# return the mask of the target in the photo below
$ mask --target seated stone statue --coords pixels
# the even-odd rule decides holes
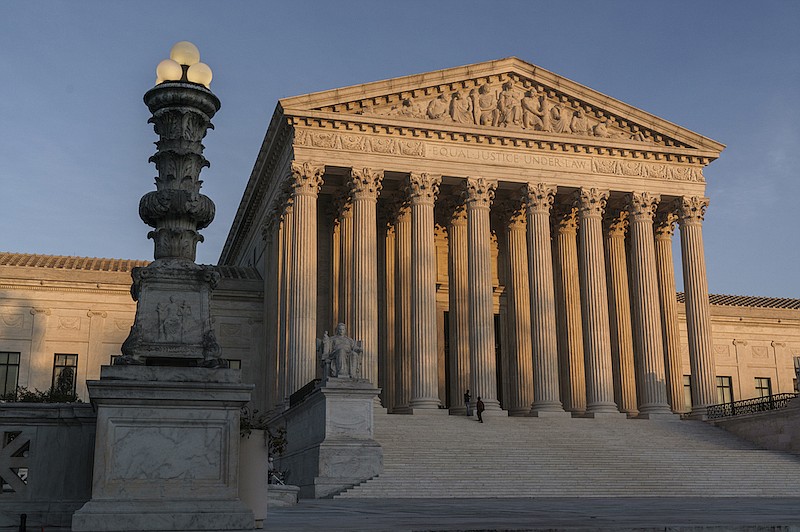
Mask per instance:
[[[357,379],[361,377],[361,357],[363,350],[361,342],[346,336],[346,326],[342,323],[338,323],[335,336],[330,337],[326,331],[322,340],[317,339],[317,352],[324,369],[323,376],[324,381],[331,377]]]

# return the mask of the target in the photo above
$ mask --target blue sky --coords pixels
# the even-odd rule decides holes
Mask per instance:
[[[212,167],[203,171],[204,192],[217,203],[217,216],[198,248],[198,262],[216,263],[278,98],[511,56],[516,56],[728,145],[721,158],[705,169],[711,203],[703,230],[711,292],[800,298],[800,238],[797,203],[800,193],[800,4],[794,1],[484,1],[225,1],[7,1],[0,3],[0,223],[0,251],[152,259],[152,244],[137,213],[139,197],[154,188],[155,167],[147,162],[156,140],[141,96],[155,83],[155,67],[177,40],[192,40],[214,72],[212,88],[223,104],[204,145]]]

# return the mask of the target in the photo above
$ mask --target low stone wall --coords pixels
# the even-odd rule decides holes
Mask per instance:
[[[787,408],[715,420],[712,423],[766,449],[788,452],[795,454],[800,454],[800,401],[793,399]]]
[[[3,489],[0,493],[0,527],[19,525],[20,514],[25,513],[28,517],[27,524],[30,530],[48,526],[69,527],[73,513],[91,498],[93,453],[95,440],[96,415],[89,404],[57,404],[8,403],[0,405],[0,475]]]

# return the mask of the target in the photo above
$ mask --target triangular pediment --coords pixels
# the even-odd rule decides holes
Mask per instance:
[[[505,59],[392,79],[283,99],[279,102],[285,112],[292,114],[344,115],[409,126],[413,123],[424,127],[465,128],[484,130],[488,134],[522,133],[575,140],[632,143],[641,146],[698,150],[715,159],[724,145],[541,68],[513,57]]]

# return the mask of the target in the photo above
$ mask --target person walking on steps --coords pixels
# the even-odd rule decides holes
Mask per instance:
[[[480,396],[477,398],[476,409],[479,422],[483,423],[482,414],[485,409],[485,406]]]
[[[465,390],[467,391],[464,394],[464,401],[466,409],[466,416],[470,418],[472,414],[470,402],[471,398],[469,390]]]

